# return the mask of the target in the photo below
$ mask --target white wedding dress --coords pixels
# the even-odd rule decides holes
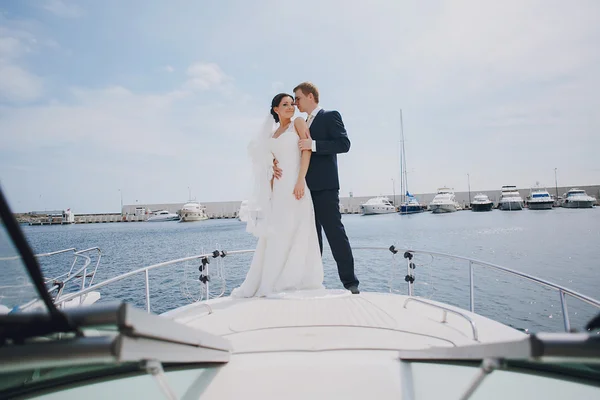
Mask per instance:
[[[282,178],[274,180],[271,202],[271,213],[269,219],[269,231],[272,233],[259,239],[249,271],[242,285],[232,291],[231,297],[261,297],[294,291],[320,289],[324,288],[323,283],[324,273],[316,230],[313,205],[310,190],[306,186],[304,195],[300,200],[296,199],[293,193],[300,167],[301,153],[298,147],[298,137],[292,120],[287,130],[278,137],[269,139],[269,148],[277,160],[282,171]]]

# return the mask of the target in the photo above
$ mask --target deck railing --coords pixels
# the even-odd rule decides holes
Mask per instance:
[[[395,255],[401,253],[406,262],[406,272],[405,281],[407,285],[407,296],[414,296],[415,268],[414,258],[418,255],[427,255],[462,261],[468,266],[469,284],[469,310],[475,313],[475,295],[474,284],[476,268],[486,268],[508,274],[534,283],[555,290],[559,297],[561,304],[564,328],[567,332],[571,331],[567,302],[567,297],[572,297],[600,309],[600,301],[565,287],[534,276],[495,264],[471,258],[443,253],[429,251],[406,249],[399,249],[394,246],[388,247],[357,246],[352,250],[361,250],[390,252]],[[149,271],[191,261],[202,261],[200,281],[206,287],[207,299],[210,293],[209,288],[210,280],[201,278],[209,276],[209,259],[244,254],[253,253],[255,250],[244,250],[230,251],[216,250],[211,252],[155,264],[128,272],[93,285],[89,285],[78,292],[64,295],[56,301],[58,305],[77,297],[102,288],[113,283],[138,275],[144,274],[145,280],[145,300],[147,312],[151,313],[151,303]],[[79,271],[85,271],[85,267]]]

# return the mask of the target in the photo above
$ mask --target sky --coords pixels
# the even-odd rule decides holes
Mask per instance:
[[[409,192],[431,193],[444,186],[460,191],[494,190],[504,185],[553,187],[556,169],[559,186],[600,184],[600,2],[593,0],[426,1],[377,0],[365,2],[323,0],[298,2],[229,0],[213,1],[103,0],[0,1],[0,6],[0,184],[14,212],[71,209],[76,213],[119,212],[121,197],[124,204],[185,202],[190,195],[203,202],[243,200],[249,191],[248,142],[267,114],[274,94],[291,91],[301,81],[315,82],[321,93],[321,106],[341,112],[352,145],[349,153],[338,156],[341,196],[367,196],[399,192],[401,119],[402,111]]]

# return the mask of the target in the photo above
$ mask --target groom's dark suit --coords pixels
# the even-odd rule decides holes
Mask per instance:
[[[336,111],[326,111],[321,109],[314,117],[310,125],[310,135],[316,143],[316,149],[312,153],[308,170],[306,176],[307,185],[310,190],[314,206],[316,224],[321,254],[323,250],[322,229],[324,230],[331,248],[333,256],[337,264],[339,275],[344,287],[358,286],[359,282],[354,273],[354,261],[350,245],[341,218],[339,207],[339,184],[337,160],[337,154],[349,152],[350,144],[340,113]]]

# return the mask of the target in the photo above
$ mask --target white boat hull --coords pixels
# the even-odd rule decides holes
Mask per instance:
[[[362,204],[361,209],[363,215],[367,215],[388,214],[397,212],[396,208],[394,207],[379,205],[363,205]]]
[[[431,204],[430,207],[432,213],[436,214],[441,213],[445,213],[456,212],[457,208],[455,204]]]
[[[203,221],[209,219],[208,216],[202,213],[186,212],[182,212],[180,221],[183,222],[190,222]]]
[[[179,216],[175,215],[176,216],[160,217],[151,217],[146,221],[149,222],[158,222],[173,221],[177,221],[180,219]]]
[[[523,206],[522,202],[518,201],[504,201],[500,203],[500,209],[506,211],[513,211],[522,210]]]
[[[594,200],[571,200],[563,202],[562,207],[567,208],[592,208],[594,204]]]

